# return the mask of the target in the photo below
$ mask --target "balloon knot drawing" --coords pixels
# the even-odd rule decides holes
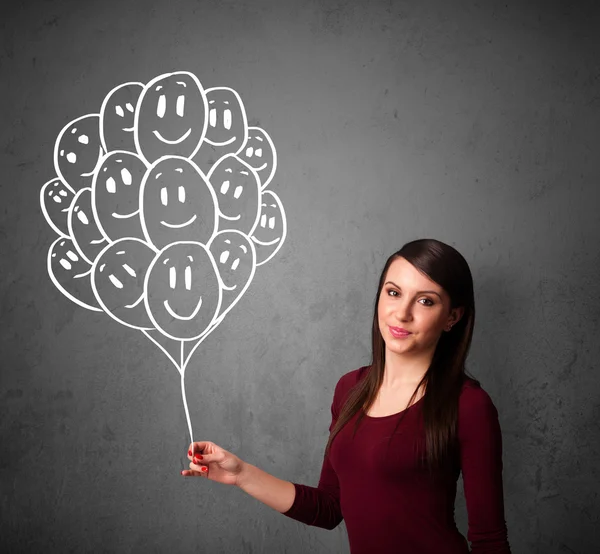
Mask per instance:
[[[278,195],[270,189],[277,166],[276,150],[270,135],[261,127],[251,127],[240,94],[228,87],[204,88],[198,78],[190,72],[180,71],[157,76],[148,83],[128,82],[114,87],[105,97],[98,113],[83,115],[66,124],[56,139],[53,158],[56,175],[41,187],[40,203],[45,219],[58,236],[49,248],[47,260],[48,275],[59,291],[71,301],[88,310],[101,311],[120,324],[139,330],[159,348],[180,373],[182,397],[191,441],[193,437],[185,390],[185,373],[193,353],[233,309],[249,287],[258,267],[268,263],[283,246],[287,230],[285,211]]]

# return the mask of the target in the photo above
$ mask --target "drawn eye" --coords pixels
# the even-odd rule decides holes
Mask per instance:
[[[224,112],[224,127],[228,130],[230,130],[232,125],[232,117],[231,110],[227,109]]]
[[[180,95],[177,99],[176,106],[176,112],[180,117],[184,117],[185,101],[185,97],[184,95]]]
[[[229,179],[228,181],[224,181],[220,189],[221,194],[226,194],[229,189],[230,183]]]
[[[185,286],[187,290],[191,290],[191,276],[192,278],[191,272],[191,268],[192,267],[188,266],[185,269]]]
[[[229,257],[230,252],[227,250],[223,252],[222,252],[219,259],[220,263],[222,264],[226,263],[226,262]]]
[[[185,201],[185,187],[183,186],[179,186],[178,189],[178,198],[181,203],[184,203]]]
[[[209,112],[209,123],[213,128],[216,127],[216,110],[215,108],[211,108]]]
[[[166,187],[162,187],[161,190],[161,203],[165,206],[167,206],[168,202],[168,193]]]
[[[132,183],[132,176],[128,169],[124,167],[121,171],[121,176],[122,180],[125,185],[131,185]]]
[[[124,112],[123,108],[119,105],[117,105],[116,107],[115,105],[115,110],[116,114],[120,116],[120,117],[124,117]]]
[[[163,118],[165,114],[166,110],[166,99],[165,95],[161,95],[159,98],[157,106],[157,116],[161,118]]]
[[[234,272],[237,268],[240,262],[240,260],[241,259],[237,258],[236,259],[233,263],[231,267],[231,268]]]
[[[169,275],[170,281],[170,287],[175,290],[176,282],[176,269],[173,265],[172,267],[170,267]]]
[[[122,289],[123,287],[123,285],[121,281],[112,274],[110,274],[109,277],[109,279],[116,288]]]
[[[129,264],[123,264],[122,266],[128,274],[135,278],[137,276],[135,270],[128,265]]]
[[[234,195],[235,199],[239,199],[243,191],[243,187],[241,186],[237,186],[234,192]]]
[[[113,177],[111,177],[107,179],[106,184],[106,188],[107,192],[112,194],[116,193],[116,183]]]

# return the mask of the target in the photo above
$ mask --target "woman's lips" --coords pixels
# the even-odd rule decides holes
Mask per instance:
[[[391,334],[396,338],[400,338],[409,336],[411,333],[404,329],[403,328],[388,326],[389,329]]]

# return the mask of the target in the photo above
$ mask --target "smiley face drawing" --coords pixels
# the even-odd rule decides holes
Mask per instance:
[[[140,186],[147,169],[140,157],[130,152],[122,151],[109,152],[102,159],[99,168],[95,174],[92,184],[92,206],[94,215],[101,233],[107,240],[112,241],[126,237],[144,239],[140,218],[139,201]]]
[[[233,230],[223,230],[216,234],[207,246],[216,262],[223,292],[223,299],[217,320],[222,320],[243,295],[253,279],[256,266],[256,254],[254,245],[247,235],[239,231]]]
[[[60,132],[55,143],[54,154],[54,166],[59,177],[75,191],[91,185],[94,172],[104,152],[101,145],[98,114],[92,114],[83,116],[67,124]]]
[[[133,238],[122,238],[105,247],[98,256],[92,267],[91,278],[91,285],[96,298],[99,304],[109,316],[126,326],[143,330],[154,329],[143,301],[145,276],[151,263],[158,253],[141,240]]]
[[[134,123],[134,138],[137,151],[149,166],[164,155],[175,155],[191,158],[196,154],[206,133],[208,106],[204,89],[196,76],[188,72],[176,72],[158,76],[145,86],[140,96],[136,107]]]
[[[247,115],[242,100],[236,91],[227,87],[214,87],[205,90],[208,104],[208,123],[205,137],[194,160],[202,170],[208,172],[214,163],[226,154],[238,154],[245,145],[248,133]]]
[[[91,266],[80,254],[70,238],[60,237],[53,242],[48,251],[47,264],[48,273],[55,286],[68,298],[73,302],[82,307],[94,311],[102,311],[98,306],[97,302],[92,289],[90,280]]]
[[[156,161],[146,172],[140,188],[140,217],[146,241],[161,249],[173,242],[191,240],[206,244],[217,230],[217,201],[215,192],[205,176],[194,163],[185,158],[174,156],[166,156]]]
[[[218,230],[229,229],[238,230],[246,234],[251,234],[258,221],[260,198],[260,182],[256,173],[250,166],[235,155],[231,154],[225,156],[212,168],[207,177],[216,192],[219,214]]]
[[[102,146],[105,152],[118,150],[136,153],[134,135],[134,122],[136,105],[144,87],[143,83],[135,82],[127,82],[112,89],[105,98],[102,104],[100,112],[100,136]]]
[[[275,147],[271,138],[266,131],[259,127],[248,127],[248,137],[244,149],[240,152],[239,157],[253,168],[258,174],[261,181],[261,188],[263,189],[267,187],[271,181],[275,172],[277,164],[277,157]]]
[[[259,266],[267,262],[278,252],[286,238],[287,230],[287,225],[286,218],[283,206],[279,198],[274,192],[268,190],[262,192],[261,210],[259,222],[250,238],[253,242],[256,248],[257,261],[255,265]]]
[[[68,215],[71,204],[75,196],[74,192],[69,186],[62,182],[59,178],[55,178],[44,184],[40,192],[40,203],[42,211],[49,225],[60,235],[66,238],[69,237],[68,222]]]
[[[100,252],[106,245],[106,239],[102,234],[97,224],[93,214],[92,203],[92,193],[91,188],[83,188],[75,196],[68,215],[68,227],[70,236],[72,237],[77,250],[88,263],[92,264],[95,259]]]
[[[155,327],[169,338],[186,341],[200,338],[210,327],[221,306],[222,296],[217,267],[213,256],[205,245],[198,242],[189,241],[171,244],[161,250],[151,264],[146,275],[144,288],[146,309]]]

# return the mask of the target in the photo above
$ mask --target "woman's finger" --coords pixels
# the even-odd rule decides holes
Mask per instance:
[[[200,476],[202,475],[198,472],[191,470],[182,470],[181,473],[182,476]]]
[[[202,476],[207,476],[208,474],[208,467],[203,465],[197,464],[190,462],[189,466],[191,470],[192,470],[196,472]]]
[[[192,455],[196,453],[203,453],[204,450],[208,444],[208,441],[198,441],[196,442],[192,442],[189,447],[188,451],[188,455]]]

